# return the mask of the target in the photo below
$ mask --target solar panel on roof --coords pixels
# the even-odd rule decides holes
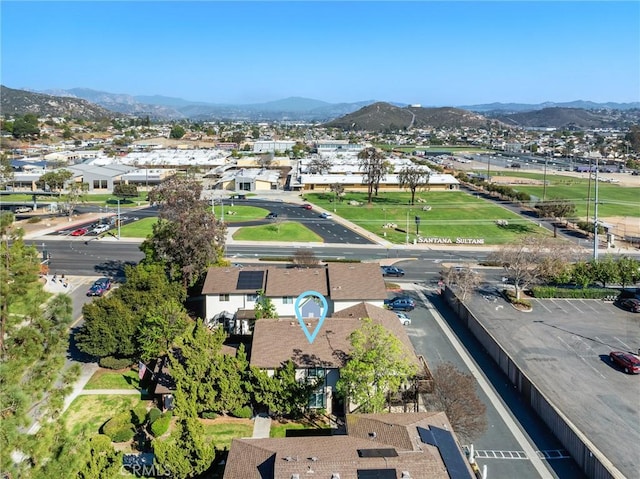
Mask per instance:
[[[370,449],[359,449],[357,450],[359,457],[397,457],[398,455],[397,451],[392,448],[374,448]]]
[[[450,431],[433,426],[428,429],[417,427],[420,438],[424,443],[437,447],[451,479],[473,479],[474,477],[466,465],[466,460],[457,445]]]
[[[367,469],[365,470],[361,469],[357,469],[357,479],[397,479],[397,473],[396,469]]]
[[[256,291],[262,289],[263,283],[264,271],[239,271],[237,285],[236,289],[241,290],[249,290]]]

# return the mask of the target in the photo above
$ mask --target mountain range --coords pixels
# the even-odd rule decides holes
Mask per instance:
[[[68,90],[48,90],[40,92],[13,89],[1,86],[1,113],[6,115],[30,113],[55,116],[69,116],[88,119],[109,118],[125,115],[146,116],[159,121],[191,120],[196,121],[240,120],[249,121],[293,121],[319,123],[338,128],[379,131],[417,127],[467,127],[476,128],[497,120],[505,126],[524,127],[575,128],[618,128],[640,123],[640,102],[628,103],[597,103],[585,101],[535,104],[497,103],[452,107],[424,108],[420,106],[371,100],[349,103],[330,103],[309,98],[293,97],[270,102],[250,104],[218,104],[185,100],[181,98],[152,95],[138,96],[112,93],[84,88],[75,88]]]

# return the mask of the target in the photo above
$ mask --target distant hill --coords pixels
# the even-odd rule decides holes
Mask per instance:
[[[489,120],[480,114],[461,109],[448,107],[434,108],[410,107],[401,107],[383,102],[378,102],[322,125],[326,127],[340,128],[345,130],[386,131],[401,130],[411,128],[419,128],[468,127],[475,128],[487,126]]]
[[[601,128],[623,128],[640,123],[640,109],[632,110],[610,110],[606,109],[594,110],[588,110],[577,108],[565,108],[554,107],[533,111],[508,114],[497,112],[486,113],[487,115],[509,125],[517,127],[542,128],[584,129]]]
[[[497,102],[488,104],[483,104],[463,106],[459,106],[459,108],[483,113],[494,112],[497,114],[501,112],[504,114],[510,113],[534,111],[553,107],[596,110],[606,109],[619,110],[640,109],[640,102],[620,103],[613,102],[601,103],[597,103],[589,101],[578,100],[576,101],[558,103],[552,102],[546,102],[538,104],[504,103]]]
[[[0,86],[0,110],[3,115],[11,115],[32,113],[40,116],[63,117],[70,117],[88,120],[97,120],[107,118],[111,118],[115,116],[113,112],[92,103],[84,99],[56,96],[13,89],[4,86]]]

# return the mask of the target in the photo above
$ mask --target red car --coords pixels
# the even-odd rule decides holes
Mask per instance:
[[[311,210],[312,209],[312,205],[308,204],[305,204],[304,203],[303,208],[307,210]]]
[[[640,358],[632,354],[624,352],[618,351],[610,352],[609,356],[612,362],[624,370],[625,373],[632,374],[640,374]]]
[[[71,236],[82,236],[87,234],[88,232],[89,231],[85,228],[79,228],[71,232]]]

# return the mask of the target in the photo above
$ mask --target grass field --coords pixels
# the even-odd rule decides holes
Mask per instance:
[[[225,205],[224,218],[225,223],[234,223],[264,219],[269,212],[269,210],[263,208],[251,206],[233,206]],[[222,213],[220,206],[215,206],[215,215],[220,218]]]
[[[143,218],[139,220],[132,223],[121,226],[120,231],[121,237],[128,238],[145,238],[152,233],[153,225],[157,222],[157,218],[153,217],[149,217],[147,218]],[[117,231],[113,228],[108,231],[114,235]]]
[[[590,185],[591,192],[589,195],[589,180],[559,175],[551,176],[547,175],[547,183],[546,192],[544,186],[524,185],[513,185],[515,190],[525,192],[538,198],[546,197],[546,199],[561,198],[572,200],[577,208],[576,217],[586,217],[588,200],[590,200],[589,207],[590,217],[593,213],[595,191],[594,180]],[[625,187],[615,184],[598,182],[598,204],[599,216],[603,217],[610,216],[635,216],[640,217],[640,188],[634,187]],[[543,180],[543,174],[525,174],[518,173],[517,176]]]
[[[241,241],[276,241],[299,242],[323,242],[322,238],[301,224],[294,222],[286,222],[255,226],[243,227],[233,234],[233,239]]]
[[[122,372],[101,369],[96,371],[86,385],[84,389],[138,389],[139,383],[138,372],[130,370]]]
[[[91,433],[98,433],[101,426],[109,419],[119,413],[125,411],[132,409],[141,402],[139,395],[81,395],[76,398],[64,414],[64,418],[66,422],[67,429],[72,435],[76,435],[85,430]]]
[[[318,193],[305,195],[308,200],[331,211],[355,223],[369,231],[394,243],[405,243],[408,234],[410,243],[416,238],[416,216],[420,218],[419,233],[422,237],[477,238],[484,238],[486,244],[500,244],[509,242],[522,235],[542,234],[547,235],[547,231],[539,227],[534,223],[490,202],[463,192],[450,191],[446,192],[420,192],[416,194],[416,205],[410,206],[410,193],[385,192],[373,199],[372,205],[368,205],[365,193],[347,192],[342,202],[332,204],[333,194]],[[384,224],[394,223],[400,231],[390,228],[383,228]],[[496,220],[506,220],[509,226],[497,226]],[[348,201],[359,201],[362,206],[351,206]],[[424,210],[425,207],[431,207],[429,211]],[[419,198],[425,202],[417,202]]]
[[[297,422],[289,421],[281,422],[274,420],[272,420],[270,432],[270,437],[275,438],[286,437],[287,431],[290,430],[298,430],[311,429],[316,430],[319,428],[312,424],[304,422]],[[329,425],[326,425],[326,428],[329,428]]]

